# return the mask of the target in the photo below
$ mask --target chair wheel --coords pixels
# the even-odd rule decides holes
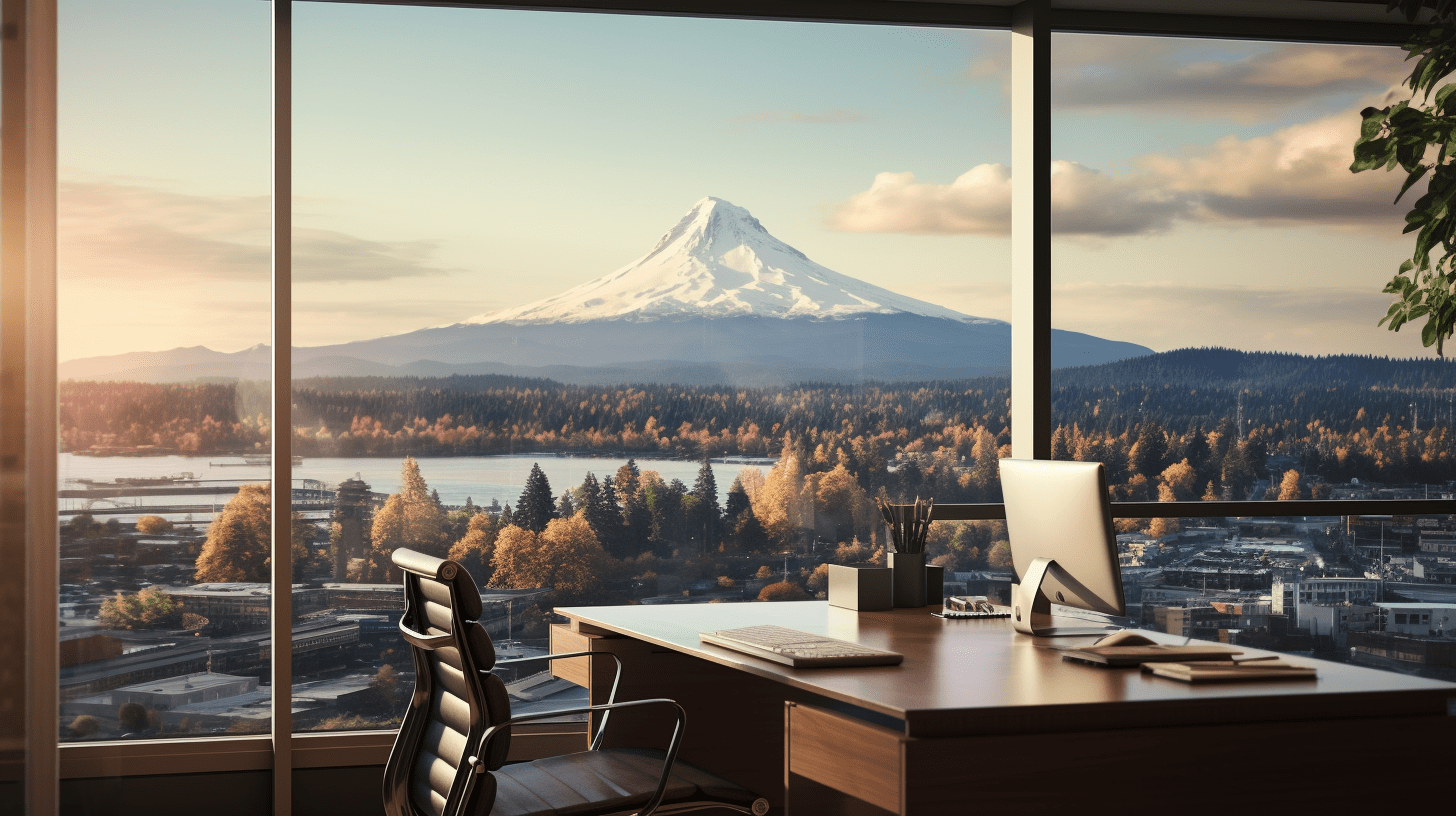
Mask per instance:
[[[756,816],[764,816],[769,812],[770,806],[768,801],[763,798],[758,798],[752,803],[751,807],[752,813]]]

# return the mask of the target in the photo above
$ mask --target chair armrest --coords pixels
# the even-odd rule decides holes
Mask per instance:
[[[544,660],[549,661],[568,658],[607,656],[612,658],[615,664],[615,673],[606,704],[608,707],[616,703],[615,698],[622,674],[622,661],[616,654],[608,652],[578,651],[577,652],[553,654],[522,658],[516,658],[497,661],[495,665],[499,666]],[[603,717],[590,745],[591,750],[597,749],[602,741],[610,714],[608,709],[604,709]]]
[[[671,706],[675,711],[675,724],[666,753],[662,772],[655,791],[646,805],[632,816],[650,816],[661,804],[679,748],[685,725],[685,710],[673,700],[664,698],[651,698],[617,703],[605,704],[521,715],[490,727],[482,735],[479,749],[467,760],[477,773],[488,772],[480,758],[488,755],[490,742],[499,733],[518,723],[570,714],[597,712],[608,712],[615,709],[648,706]],[[597,749],[594,742],[592,750]]]
[[[454,644],[456,640],[452,634],[430,635],[418,632],[407,626],[402,617],[397,627],[403,638],[409,643],[425,650],[433,650],[439,647]]]

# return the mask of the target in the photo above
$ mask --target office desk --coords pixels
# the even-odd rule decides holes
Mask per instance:
[[[1456,740],[1455,685],[1318,660],[1319,680],[1193,686],[1127,669],[1105,669],[1064,661],[1052,647],[1089,642],[1084,638],[1039,639],[1015,633],[1006,619],[948,621],[930,616],[929,609],[857,612],[814,602],[775,603],[567,608],[556,610],[571,622],[552,629],[552,651],[611,651],[622,660],[624,677],[619,699],[658,695],[677,699],[688,712],[688,732],[681,755],[785,805],[790,814],[861,813],[940,814],[990,806],[1064,802],[1069,794],[1086,795],[1120,778],[1119,801],[1179,803],[1196,811],[1211,791],[1298,806],[1389,807],[1411,780],[1410,773],[1448,754]],[[795,669],[699,642],[698,633],[768,622],[904,653],[901,666],[843,669]],[[593,703],[604,701],[612,677],[611,660],[589,668],[583,660],[559,662],[559,675],[589,688]],[[641,715],[612,721],[607,746],[661,742],[664,726]],[[1206,791],[1190,803],[1190,790]]]

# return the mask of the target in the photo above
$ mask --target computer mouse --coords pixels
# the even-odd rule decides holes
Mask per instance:
[[[1156,645],[1156,641],[1130,629],[1125,629],[1106,636],[1095,642],[1095,646],[1137,646]]]

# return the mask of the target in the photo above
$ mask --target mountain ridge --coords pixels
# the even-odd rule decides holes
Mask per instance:
[[[644,256],[622,268],[545,299],[448,325],[352,342],[294,349],[294,377],[342,374],[379,375],[472,373],[553,374],[581,383],[670,382],[764,386],[807,380],[850,382],[964,378],[1010,372],[1010,324],[978,317],[897,293],[825,268],[767,231],[746,209],[710,196],[699,201]],[[201,378],[267,378],[271,363],[265,346],[228,354],[196,348],[69,361],[61,366],[61,376],[82,379],[122,378],[172,382]],[[1053,329],[1052,367],[1091,364],[1152,353],[1144,346]]]
[[[624,319],[638,322],[674,318],[747,316],[832,319],[871,314],[907,313],[960,321],[1005,324],[998,320],[976,317],[879,287],[822,266],[797,249],[771,234],[748,210],[711,195],[698,201],[646,254],[616,270],[552,296],[523,305],[477,315],[455,325],[556,323]]]

